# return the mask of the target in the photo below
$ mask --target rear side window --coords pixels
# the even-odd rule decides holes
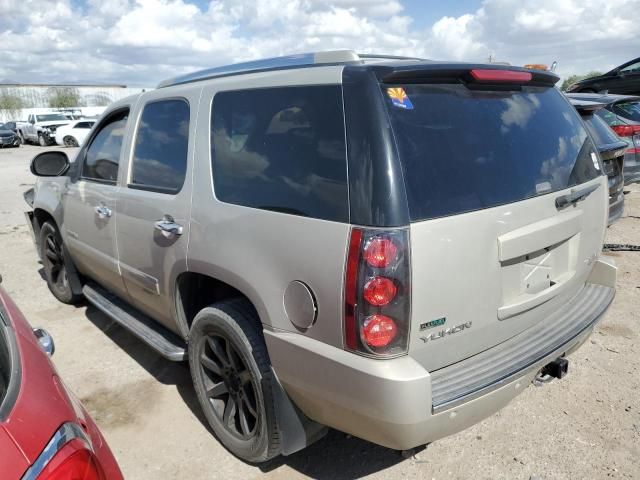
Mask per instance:
[[[391,90],[383,88],[404,172],[411,220],[417,221],[498,206],[549,193],[583,183],[600,175],[595,149],[575,109],[554,88],[524,87],[519,91],[483,91],[467,89],[464,85],[430,85],[410,84]],[[396,91],[407,95],[408,101],[398,101]]]
[[[213,181],[216,196],[220,201],[251,207],[316,218],[344,222],[348,221],[347,172],[344,121],[340,86],[326,86],[290,87],[220,92],[215,95],[212,106],[211,137]]]
[[[184,99],[171,99],[149,103],[144,107],[138,127],[133,154],[131,178],[129,187],[171,193],[176,193],[181,189],[186,175],[187,164],[189,129],[189,117],[190,113],[189,104]]]
[[[128,117],[129,110],[125,109],[117,112],[106,119],[98,128],[97,132],[93,137],[86,151],[85,159],[82,170],[82,177],[88,179],[112,183],[116,181],[122,145]]]
[[[618,103],[613,106],[613,111],[618,115],[626,119],[636,122],[640,122],[640,102],[635,101],[633,102]]]
[[[621,140],[602,118],[596,115],[590,115],[582,117],[588,130],[591,134],[598,148],[602,145],[607,145],[617,143],[619,143]]]

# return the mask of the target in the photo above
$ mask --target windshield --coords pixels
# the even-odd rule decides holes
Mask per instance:
[[[459,84],[433,85],[408,84],[383,89],[404,172],[411,219],[417,221],[497,206],[564,189],[588,181],[601,174],[594,147],[577,113],[556,89],[541,87],[524,87],[517,92],[471,90]],[[397,91],[409,101],[399,101]]]
[[[68,119],[64,115],[60,114],[46,114],[42,115],[36,115],[36,120],[37,122],[58,121],[58,120],[67,121]]]

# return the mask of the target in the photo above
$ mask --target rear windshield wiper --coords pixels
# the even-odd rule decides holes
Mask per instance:
[[[557,209],[563,209],[570,205],[574,205],[578,202],[585,199],[587,197],[594,191],[599,188],[599,183],[579,190],[572,190],[571,193],[557,197],[555,200],[555,204]]]

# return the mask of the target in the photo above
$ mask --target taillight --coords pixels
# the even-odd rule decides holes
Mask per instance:
[[[37,478],[39,480],[104,480],[104,477],[91,450],[87,449],[83,442],[77,439],[69,442],[63,446],[44,468]]]
[[[616,132],[618,136],[625,137],[630,137],[637,134],[640,134],[640,125],[615,125],[610,127]]]
[[[363,296],[368,303],[375,306],[383,306],[389,304],[394,298],[397,292],[397,289],[393,281],[388,278],[378,276],[367,281],[364,286]]]
[[[385,230],[352,228],[347,259],[344,289],[345,307],[344,320],[345,348],[366,355],[380,357],[396,356],[407,352],[410,327],[410,277],[409,234],[407,229],[393,229]]]
[[[395,262],[398,256],[398,249],[392,239],[382,236],[377,236],[370,239],[366,244],[364,248],[364,257],[368,264],[373,267],[387,267]]]
[[[80,426],[74,423],[65,423],[53,436],[43,451],[23,477],[23,479],[50,480],[106,480],[104,474],[94,453],[87,437]]]

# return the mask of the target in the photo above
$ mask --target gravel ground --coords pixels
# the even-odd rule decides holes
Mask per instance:
[[[22,213],[26,207],[21,194],[35,181],[28,168],[30,159],[43,148],[25,145],[18,149],[0,150],[0,272],[4,279],[3,285],[33,325],[49,329],[56,342],[55,364],[66,382],[84,402],[105,435],[127,479],[300,478],[358,478],[565,479],[640,478],[640,354],[638,329],[640,317],[640,253],[624,252],[611,253],[619,267],[617,298],[590,340],[572,356],[569,376],[541,388],[531,387],[500,412],[464,432],[436,442],[412,458],[404,459],[397,453],[335,431],[306,450],[259,467],[245,464],[228,453],[211,435],[200,412],[186,365],[167,362],[91,306],[71,307],[56,302],[39,274],[40,266]],[[607,232],[607,243],[640,243],[640,185],[629,187],[625,216]]]

